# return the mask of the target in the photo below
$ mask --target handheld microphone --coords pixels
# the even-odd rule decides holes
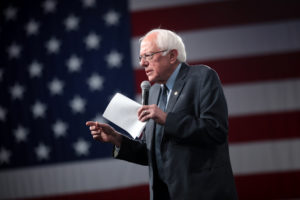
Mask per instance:
[[[143,81],[140,86],[142,90],[142,105],[148,105],[149,90],[151,86],[151,85],[149,81]]]

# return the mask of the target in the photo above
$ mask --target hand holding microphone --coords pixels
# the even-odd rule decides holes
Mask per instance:
[[[165,125],[166,117],[166,113],[164,112],[160,109],[158,107],[156,104],[150,105],[148,105],[149,91],[149,90],[151,86],[149,81],[144,81],[141,83],[142,95],[142,105],[143,105],[138,111],[138,116],[139,120],[143,122],[149,120],[149,119],[153,119],[156,122],[163,125],[164,123]]]

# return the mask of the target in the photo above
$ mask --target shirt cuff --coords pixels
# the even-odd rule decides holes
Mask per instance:
[[[115,146],[114,149],[114,157],[116,158],[118,156],[120,149],[120,147]]]

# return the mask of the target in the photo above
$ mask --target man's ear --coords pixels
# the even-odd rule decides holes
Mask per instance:
[[[170,63],[173,64],[177,61],[178,53],[179,52],[175,49],[172,50],[171,49],[169,55],[170,59]]]

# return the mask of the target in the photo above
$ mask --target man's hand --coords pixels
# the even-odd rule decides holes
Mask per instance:
[[[89,121],[85,124],[90,127],[89,128],[93,137],[93,139],[103,142],[109,142],[117,146],[118,147],[120,147],[122,139],[122,136],[113,128],[110,125],[102,123],[91,121]]]
[[[157,123],[163,125],[164,125],[166,121],[167,113],[166,113],[160,109],[157,105],[153,104],[154,105],[145,105],[141,107],[138,111],[138,119],[143,122],[149,120],[147,119],[152,119]]]

